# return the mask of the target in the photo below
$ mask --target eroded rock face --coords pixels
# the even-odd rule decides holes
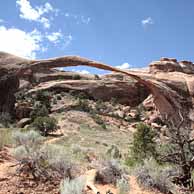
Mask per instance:
[[[81,80],[65,80],[67,81],[49,82],[43,83],[39,85],[40,86],[36,88],[29,91],[30,92],[35,92],[39,90],[59,91],[59,92],[63,91],[67,92],[68,91],[75,91],[84,92],[88,97],[96,100],[100,100],[109,101],[114,98],[116,99],[118,103],[128,105],[133,107],[138,105],[145,99],[146,99],[149,94],[149,92],[147,88],[137,82],[129,83],[129,82],[113,80]]]
[[[194,64],[192,62],[188,61],[182,61],[178,62],[176,59],[172,58],[162,58],[158,61],[154,61],[149,65],[150,69],[150,73],[165,72],[182,72],[188,74],[194,74]]]
[[[14,95],[17,90],[19,86],[19,81],[18,77],[14,74],[11,73],[11,75],[7,70],[3,69],[5,70],[0,70],[0,113],[4,112],[11,113],[9,114],[14,115],[15,95],[14,97]]]
[[[53,86],[50,81],[46,82],[50,88],[54,87],[55,89],[60,88],[66,89],[69,88],[75,90],[83,90],[95,98],[101,98],[108,101],[110,97],[115,96],[119,99],[120,97],[122,103],[128,99],[129,105],[133,104],[136,105],[136,102],[142,102],[148,94],[152,94],[154,103],[164,119],[167,117],[178,125],[183,116],[186,123],[190,122],[189,114],[192,114],[194,102],[194,91],[193,64],[192,62],[184,61],[179,62],[175,59],[163,58],[159,61],[153,62],[150,65],[150,72],[132,71],[121,70],[105,64],[77,56],[67,56],[43,60],[30,60],[24,59],[8,54],[0,52],[0,72],[2,67],[10,71],[16,71],[18,77],[25,78],[27,77],[30,82],[31,75],[33,79],[35,74],[47,71],[52,71],[50,70],[57,67],[80,66],[88,66],[111,71],[125,75],[123,80],[123,76],[109,76],[109,79],[100,78],[99,80],[90,80],[83,83],[82,80],[75,80],[68,83],[59,84],[57,80]],[[135,83],[128,81],[129,77],[135,80],[137,84],[136,86],[132,85]],[[14,92],[11,88],[8,87],[7,90]],[[8,93],[4,87],[5,93],[6,97]],[[136,97],[138,100],[133,101]],[[142,95],[142,99],[138,97]],[[41,88],[41,85],[37,86]],[[4,106],[2,103],[0,106]],[[111,77],[116,77],[112,79]],[[10,98],[8,94],[8,99]]]

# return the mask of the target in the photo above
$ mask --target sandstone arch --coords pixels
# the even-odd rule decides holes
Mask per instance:
[[[182,94],[178,93],[162,81],[154,79],[151,75],[145,78],[143,78],[137,73],[119,69],[103,63],[76,56],[66,56],[43,60],[30,60],[17,57],[6,53],[0,52],[0,70],[5,68],[9,70],[14,72],[18,77],[23,75],[27,72],[36,72],[42,69],[48,69],[60,67],[79,66],[88,66],[115,72],[124,74],[133,78],[148,88],[154,99],[154,103],[164,118],[167,117],[171,120],[178,125],[181,119],[181,115],[183,115],[185,119],[185,124],[190,123],[189,115],[189,111],[192,106],[192,98],[185,101],[185,97]]]

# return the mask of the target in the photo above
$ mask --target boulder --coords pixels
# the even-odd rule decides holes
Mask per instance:
[[[143,101],[143,106],[146,111],[150,111],[154,109],[155,107],[154,106],[153,97],[154,96],[150,95]]]
[[[25,118],[21,119],[17,124],[18,129],[19,128],[23,128],[27,125],[30,124],[31,120],[30,118]]]

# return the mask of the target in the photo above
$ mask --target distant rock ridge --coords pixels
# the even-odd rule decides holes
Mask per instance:
[[[89,78],[84,87],[89,88],[86,90],[92,91],[92,88],[96,88],[93,91],[98,91],[99,95],[102,91],[106,96],[106,89],[101,85],[106,85],[105,80],[112,86],[112,92],[107,93],[107,97],[111,98],[113,97],[120,98],[124,97],[125,99],[129,98],[129,102],[134,98],[142,99],[138,102],[141,103],[151,93],[153,97],[153,102],[163,117],[173,121],[175,125],[178,125],[183,117],[184,115],[185,124],[190,125],[194,120],[191,116],[194,111],[193,107],[194,103],[194,78],[192,74],[194,74],[193,64],[192,62],[184,61],[177,62],[176,59],[163,58],[159,61],[152,62],[149,66],[149,71],[137,71],[123,70],[107,65],[103,63],[76,56],[67,56],[43,60],[31,60],[25,59],[6,53],[0,52],[0,72],[5,70],[14,74],[18,80],[27,80],[30,85],[31,83],[33,88],[39,87],[41,89],[42,80],[49,85],[50,80],[58,79],[57,72],[52,70],[52,68],[74,66],[88,66],[111,71],[117,73],[118,75],[111,78],[110,74],[108,75]],[[80,77],[76,76],[76,88],[81,90],[82,79],[86,79],[82,74],[76,74]],[[135,96],[130,93],[126,87],[129,83],[134,84],[135,82],[137,91]],[[6,84],[12,93],[13,93],[19,89],[18,83],[15,85],[14,89],[10,89],[14,86],[10,86],[8,79]],[[113,80],[122,81],[123,85],[119,85],[121,91],[115,95],[116,87],[118,91],[118,88]],[[67,87],[66,81],[54,85],[59,88],[63,88]],[[59,79],[66,80],[65,76],[66,72],[59,72],[60,75],[64,75]],[[38,74],[40,75],[41,79],[36,83]],[[6,95],[5,90],[1,90],[2,94]],[[91,80],[95,80],[93,82],[91,87]],[[95,99],[95,92],[92,94]],[[0,105],[2,105],[1,98],[0,100]],[[1,81],[0,85],[5,83]],[[2,77],[0,73],[0,81]],[[139,98],[141,94],[143,98]],[[120,73],[124,76],[119,76]],[[67,86],[72,88],[72,85]],[[2,110],[1,106],[0,111]]]
[[[179,61],[178,63],[177,59],[171,58],[162,58],[158,61],[154,61],[149,65],[150,73],[165,72],[180,72],[188,74],[194,74],[194,64],[190,61]]]

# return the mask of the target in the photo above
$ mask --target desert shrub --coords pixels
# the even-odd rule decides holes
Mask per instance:
[[[84,188],[86,184],[86,178],[83,176],[81,176],[76,178],[72,180],[71,180],[67,178],[62,181],[60,185],[60,193],[63,194],[81,194],[84,189]]]
[[[9,125],[11,122],[12,121],[11,118],[10,114],[6,112],[2,112],[1,114],[0,112],[0,123],[5,127],[9,127]]]
[[[75,80],[80,80],[81,78],[82,77],[78,74],[76,74],[72,76],[72,79]]]
[[[139,184],[144,187],[148,189],[156,189],[162,192],[163,193],[168,193],[175,188],[174,188],[174,186],[171,179],[172,179],[172,174],[178,174],[177,173],[175,170],[174,173],[173,173],[173,169],[168,167],[158,165],[156,161],[153,159],[146,159],[145,161],[144,159],[143,165],[139,164],[133,169],[133,173],[136,177]]]
[[[112,158],[115,159],[117,159],[121,158],[121,153],[119,149],[116,145],[111,145],[111,146],[107,151],[106,153]]]
[[[117,180],[117,185],[116,183],[118,190],[118,194],[128,194],[130,189],[129,186],[129,184],[128,179],[127,179],[123,177],[122,178]]]
[[[72,179],[75,178],[76,175],[80,173],[78,166],[72,163],[71,160],[71,155],[67,152],[65,150],[63,146],[53,144],[50,144],[42,146],[40,150],[46,160],[46,163],[48,167],[49,168],[59,177],[61,178],[64,177]]]
[[[36,146],[38,145],[42,142],[43,138],[37,131],[30,130],[30,131],[23,132],[18,130],[19,131],[14,131],[12,134],[12,136],[14,143],[16,146],[16,147],[24,145],[22,146],[28,146],[32,148],[34,147],[32,146]]]
[[[12,138],[10,130],[0,130],[0,150],[5,146],[11,144],[12,142]]]
[[[134,133],[133,138],[132,144],[131,144],[129,152],[129,156],[126,161],[126,164],[130,166],[134,165],[137,163],[142,163],[145,158],[149,158],[152,157],[156,158],[157,156],[156,146],[156,142],[154,140],[155,136],[155,132],[147,125],[143,123],[139,123],[137,126],[137,131]]]
[[[33,120],[38,117],[45,117],[49,115],[49,112],[45,105],[36,105],[38,106],[34,106],[36,107],[31,111],[30,116],[31,119]]]
[[[111,161],[106,161],[101,163],[97,168],[96,181],[97,182],[104,184],[112,184],[116,185],[118,179],[121,179],[122,176],[125,172],[118,161],[116,160],[109,160]]]
[[[37,132],[33,131],[28,131],[30,132],[21,133],[23,132],[18,132],[14,134],[14,138],[16,143],[16,146],[12,153],[18,162],[19,166],[18,164],[17,172],[21,175],[21,174],[32,175],[34,179],[47,180],[53,178],[57,180],[61,180],[63,177],[67,177],[71,178],[73,177],[71,173],[74,166],[72,165],[67,153],[65,153],[63,146],[58,146],[53,144],[47,145],[43,144],[43,138]]]
[[[53,132],[57,130],[57,120],[55,118],[49,117],[37,117],[31,125],[32,125],[32,126],[35,130],[39,130],[41,134],[45,136],[49,134],[47,133]]]

